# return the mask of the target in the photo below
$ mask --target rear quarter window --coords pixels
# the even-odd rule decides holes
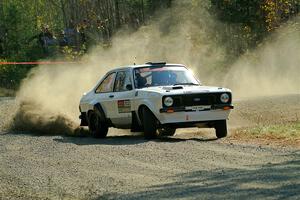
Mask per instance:
[[[98,87],[96,88],[95,93],[102,93],[111,92],[113,91],[114,83],[115,78],[116,74],[115,72],[112,73],[106,76],[104,80],[100,83]]]

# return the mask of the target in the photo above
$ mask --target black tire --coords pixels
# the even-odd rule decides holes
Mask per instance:
[[[101,122],[100,114],[98,113],[99,112],[91,111],[88,116],[88,124],[89,130],[92,136],[96,138],[105,138],[107,136],[108,130],[108,125],[103,122]]]
[[[145,108],[142,108],[143,119],[142,117],[143,122],[144,134],[145,139],[153,139],[157,138],[158,135],[157,130],[157,120],[155,116],[153,114],[148,108],[144,107]]]
[[[173,136],[175,134],[176,130],[176,128],[166,127],[162,128],[161,128],[157,130],[159,135],[164,136]]]
[[[227,125],[226,120],[223,120],[215,122],[216,137],[218,138],[222,138],[227,136]]]

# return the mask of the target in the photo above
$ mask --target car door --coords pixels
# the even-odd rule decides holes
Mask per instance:
[[[133,83],[132,78],[132,70],[130,69],[124,69],[126,70],[121,70],[117,72],[116,78],[115,80],[113,97],[111,97],[111,99],[113,103],[113,107],[115,107],[111,110],[113,111],[111,119],[113,123],[116,127],[125,128],[130,128],[132,120],[132,101],[134,97]]]
[[[117,72],[112,72],[108,74],[107,74],[103,80],[101,82],[96,88],[95,90],[95,94],[96,102],[99,102],[101,105],[104,111],[107,118],[110,118],[114,115],[112,114],[116,111],[113,111],[114,107],[112,100],[113,96],[114,98],[113,92],[114,84]]]

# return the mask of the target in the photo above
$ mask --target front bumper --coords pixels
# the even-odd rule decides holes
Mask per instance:
[[[160,109],[160,112],[157,117],[161,124],[179,123],[188,122],[194,123],[210,121],[224,120],[228,119],[230,112],[234,107],[231,105],[215,105],[211,107],[212,108],[197,111],[189,109],[183,108],[185,107],[171,108],[164,108]]]
[[[185,107],[174,107],[176,108],[170,107],[172,108],[164,108],[160,109],[160,113],[165,113],[182,112],[196,112],[196,111],[192,109],[188,109]],[[230,105],[214,105],[212,106],[210,107],[212,108],[206,108],[200,111],[216,110],[218,109],[225,110],[230,110],[234,108],[234,106]]]

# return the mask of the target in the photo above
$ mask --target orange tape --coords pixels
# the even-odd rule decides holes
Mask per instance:
[[[63,64],[81,64],[78,62],[73,62],[57,61],[41,61],[39,62],[0,62],[0,65],[49,65],[54,64],[52,65]]]

